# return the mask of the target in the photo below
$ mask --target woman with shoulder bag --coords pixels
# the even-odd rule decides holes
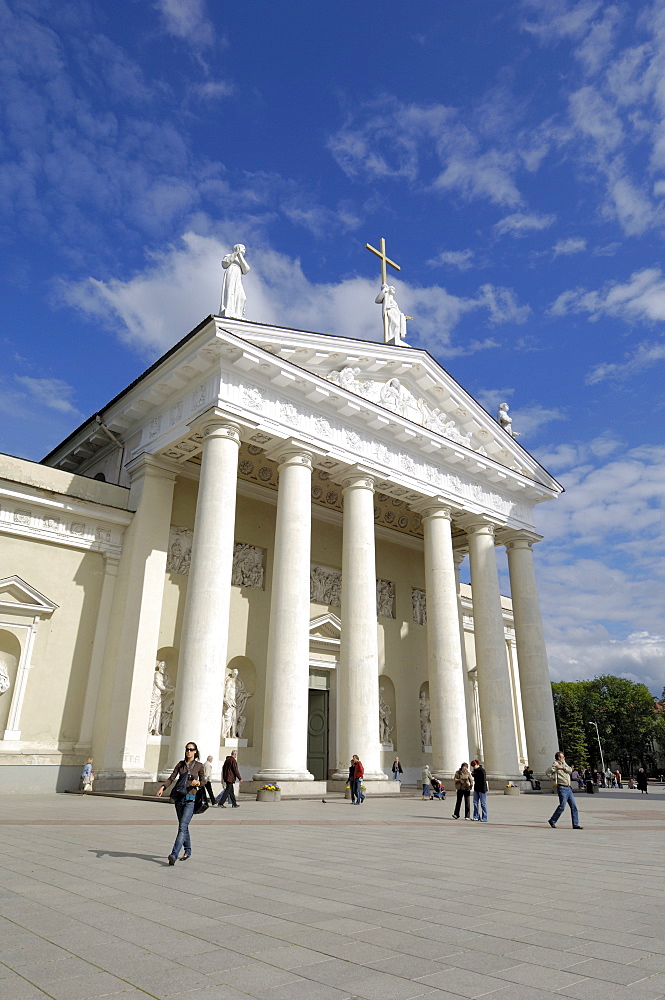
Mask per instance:
[[[167,782],[158,789],[157,796],[161,797],[168,785],[176,782],[170,796],[174,803],[179,825],[177,836],[168,860],[170,866],[174,866],[182,847],[185,852],[181,860],[190,859],[192,851],[189,833],[189,825],[195,810],[197,789],[205,783],[204,765],[200,762],[198,746],[192,741],[188,741],[185,748],[185,758],[178,762]]]
[[[464,800],[465,810],[465,820],[470,820],[470,794],[473,784],[473,779],[468,767],[468,763],[464,762],[454,776],[454,780],[456,791],[456,803],[453,818],[458,819],[460,814],[461,801]]]

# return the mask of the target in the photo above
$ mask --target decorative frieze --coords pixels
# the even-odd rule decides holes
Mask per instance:
[[[251,589],[264,589],[264,573],[265,549],[237,541],[234,544],[231,585]],[[189,575],[193,541],[193,530],[175,525],[171,525],[168,544],[166,570],[168,572],[180,575]]]
[[[334,607],[341,607],[341,593],[342,577],[341,570],[334,569],[329,567],[313,564],[310,570],[310,601]]]
[[[395,619],[395,582],[377,578],[376,582],[377,616]]]

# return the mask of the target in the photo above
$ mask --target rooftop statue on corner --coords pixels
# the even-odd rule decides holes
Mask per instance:
[[[501,427],[512,437],[520,436],[519,432],[514,431],[512,425],[512,417],[508,414],[509,407],[508,403],[504,402],[499,404],[497,418],[497,420]]]
[[[219,313],[221,317],[242,319],[244,315],[246,299],[241,277],[249,272],[250,267],[245,258],[246,247],[240,243],[233,247],[233,251],[222,258],[221,265],[224,269],[224,276]]]

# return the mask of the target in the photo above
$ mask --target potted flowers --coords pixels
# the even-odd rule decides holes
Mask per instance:
[[[504,795],[520,795],[520,787],[517,785],[509,781],[504,789]]]
[[[281,788],[274,784],[263,785],[263,787],[257,791],[257,801],[262,802],[277,802],[281,800]]]

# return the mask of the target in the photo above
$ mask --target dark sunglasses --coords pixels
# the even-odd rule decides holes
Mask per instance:
[[[186,752],[187,751],[196,752],[196,747],[191,747],[187,746],[189,747],[185,747]]]

